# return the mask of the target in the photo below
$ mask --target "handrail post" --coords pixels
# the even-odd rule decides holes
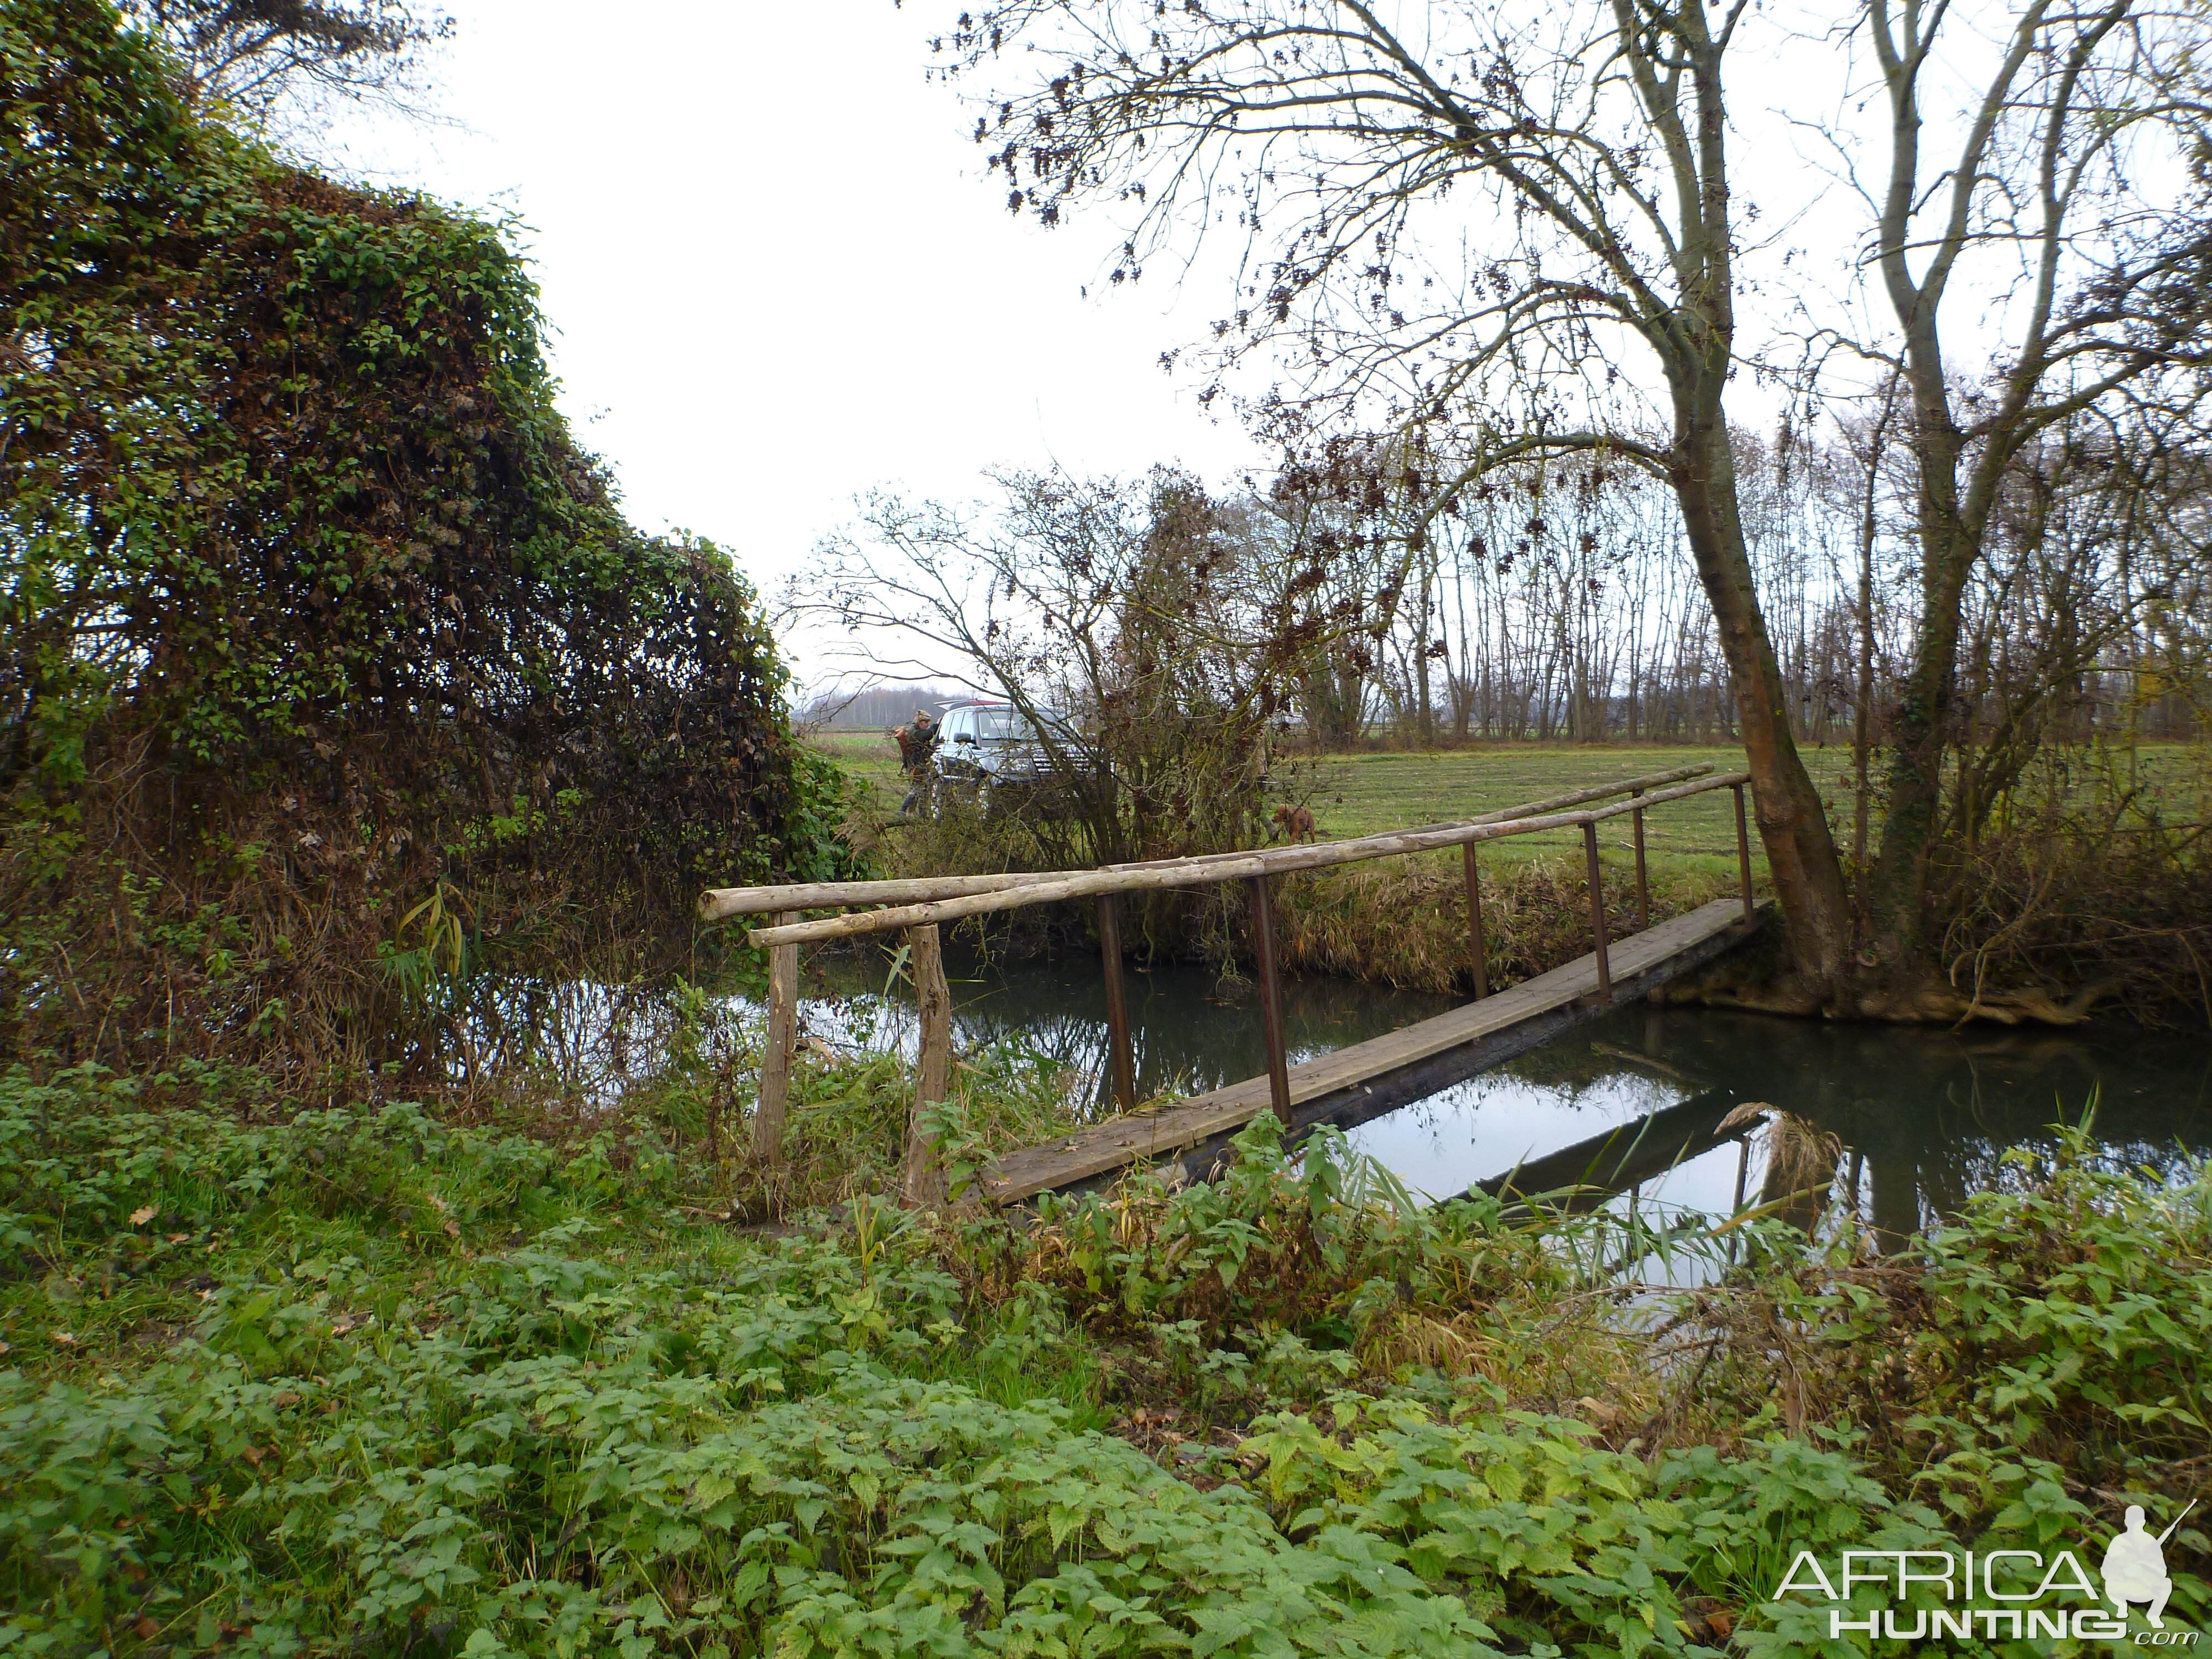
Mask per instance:
[[[1475,843],[1469,842],[1462,844],[1470,943],[1473,955],[1474,996],[1479,1000],[1489,995],[1486,969],[1486,945],[1484,932]]]
[[[781,1162],[796,1029],[798,945],[791,945],[769,947],[768,1017],[752,1137],[752,1153],[758,1161],[772,1167]],[[796,911],[777,914],[775,925],[786,925],[799,919]]]
[[[1608,945],[1596,825],[1586,819],[1583,826],[1590,900],[1592,926],[1598,985],[1597,994],[1601,1000],[1610,1001],[1612,987],[1608,957]]]
[[[1740,878],[1742,900],[1744,924],[1747,928],[1756,924],[1756,912],[1752,880],[1744,785],[1733,785],[1735,800]]]
[[[1293,1128],[1281,995],[1268,878],[1264,874],[1247,878],[1252,908],[1252,921],[1272,1106],[1285,1133]]]
[[[1121,1111],[1133,1111],[1136,1103],[1133,1060],[1118,921],[1119,902],[1115,894],[1100,894],[1097,902],[1097,921],[1105,988],[1109,1064],[1115,1097]]]
[[[1739,1135],[1740,1149],[1739,1164],[1735,1184],[1735,1195],[1730,1214],[1732,1218],[1741,1217],[1744,1209],[1751,1145],[1750,1132],[1747,1131]],[[1729,1265],[1733,1267],[1736,1259],[1739,1230],[1731,1229],[1728,1255]]]
[[[1639,932],[1647,931],[1650,926],[1646,860],[1644,812],[1639,805],[1632,813],[1637,889],[1638,927]],[[1645,791],[1638,788],[1632,792],[1632,799],[1640,799]]]
[[[924,1131],[924,1109],[950,1098],[952,1066],[951,994],[943,967],[939,932],[935,923],[908,929],[920,1030],[919,1054],[903,1173],[904,1199],[908,1206],[929,1208],[941,1202],[944,1195],[939,1148]]]

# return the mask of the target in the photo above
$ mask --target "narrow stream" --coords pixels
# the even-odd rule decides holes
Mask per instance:
[[[2154,1033],[2117,1023],[2057,1030],[1972,1026],[1961,1030],[1815,1021],[1637,1005],[1617,1010],[1523,1055],[1355,1129],[1350,1141],[1431,1200],[1508,1179],[1524,1194],[1573,1185],[1624,1194],[1622,1200],[1717,1214],[1803,1187],[1808,1174],[1873,1225],[1895,1234],[1957,1210],[1968,1194],[2001,1180],[2008,1150],[2056,1146],[2057,1121],[2077,1122],[2094,1103],[2092,1139],[2112,1161],[2162,1175],[2212,1147],[2212,1041],[2203,1033]],[[969,1050],[1014,1036],[1076,1072],[1104,1113],[1103,981],[1095,957],[1071,955],[1045,961],[950,960],[957,1046]],[[1127,975],[1140,1094],[1197,1094],[1265,1070],[1256,994],[1189,965],[1139,970]],[[533,1055],[569,1089],[609,1102],[655,1066],[668,1028],[665,992],[571,981],[514,985],[501,997],[496,1025],[528,1035]],[[889,955],[872,951],[805,960],[801,1029],[839,1044],[915,1042],[911,989],[887,983]],[[1310,977],[1284,981],[1288,1046],[1294,1063],[1445,1012],[1457,1000]],[[1768,1170],[1769,1137],[1719,1127],[1733,1109],[1754,1101],[1782,1110],[1814,1133],[1796,1134],[1789,1171]]]
[[[2114,1162],[2171,1172],[2193,1152],[2212,1151],[2212,1041],[2204,1035],[2148,1032],[2121,1023],[2063,1029],[1972,1026],[1957,1030],[1632,1006],[1612,1012],[1504,1066],[1431,1096],[1351,1132],[1351,1142],[1397,1174],[1417,1194],[1436,1200],[1527,1168],[1551,1176],[1625,1186],[1631,1172],[1641,1198],[1712,1214],[1758,1200],[1768,1176],[1760,1138],[1717,1143],[1710,1132],[1735,1105],[1759,1101],[1790,1114],[1832,1140],[1838,1197],[1880,1229],[1897,1234],[1954,1211],[1998,1177],[2011,1147],[2056,1146],[2055,1124],[2078,1121],[2093,1104],[2092,1138]],[[1170,1087],[1191,1094],[1260,1074],[1265,1068],[1256,997],[1248,988],[1223,988],[1208,971],[1181,965],[1127,974],[1140,1095]],[[1090,957],[948,964],[963,1048],[1020,1032],[1030,1042],[1100,1082],[1106,1033],[1098,964]],[[1329,979],[1295,979],[1284,983],[1290,1056],[1294,1063],[1457,1006],[1457,1000]],[[808,974],[806,1018],[837,1025],[842,1001],[864,989],[879,992],[879,970],[865,959],[824,965]],[[1609,1131],[1627,1127],[1606,1157],[1580,1158]],[[1625,1148],[1638,1146],[1632,1170],[1607,1183]]]

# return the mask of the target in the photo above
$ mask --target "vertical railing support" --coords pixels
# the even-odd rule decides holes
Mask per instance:
[[[1740,1137],[1739,1168],[1736,1175],[1733,1205],[1730,1213],[1732,1218],[1742,1215],[1746,1199],[1748,1166],[1751,1150],[1751,1136],[1747,1131]],[[1728,1262],[1732,1267],[1735,1261],[1740,1230],[1731,1228],[1728,1255]]]
[[[952,1063],[950,992],[943,968],[939,928],[933,924],[907,930],[919,1017],[920,1041],[914,1098],[903,1171],[904,1194],[908,1205],[926,1207],[940,1202],[944,1194],[939,1148],[924,1131],[925,1109],[950,1098]]]
[[[751,1143],[754,1158],[771,1167],[781,1162],[796,1029],[798,946],[790,945],[769,947],[768,1019]],[[798,912],[785,912],[773,916],[774,926],[784,926],[799,921]]]
[[[1639,932],[1648,930],[1650,926],[1644,809],[1639,805],[1632,811],[1637,893],[1638,928]],[[1632,791],[1632,799],[1640,799],[1645,792],[1640,788]]]
[[[1463,857],[1470,944],[1473,957],[1474,994],[1477,1000],[1486,998],[1489,994],[1486,969],[1486,944],[1484,932],[1477,856],[1474,842],[1463,843]]]
[[[1598,985],[1598,995],[1601,1000],[1610,1000],[1612,987],[1608,957],[1608,944],[1596,825],[1586,819],[1583,825],[1591,911],[1591,920]]]
[[[1247,879],[1251,902],[1253,931],[1272,1106],[1285,1133],[1293,1127],[1281,994],[1268,878],[1262,874]]]
[[[1740,878],[1744,922],[1747,928],[1756,923],[1756,910],[1752,882],[1747,823],[1744,785],[1733,785],[1735,805]]]
[[[1097,921],[1105,988],[1109,1073],[1118,1109],[1125,1112],[1133,1109],[1136,1101],[1133,1059],[1119,929],[1119,902],[1115,894],[1100,894],[1097,902]]]

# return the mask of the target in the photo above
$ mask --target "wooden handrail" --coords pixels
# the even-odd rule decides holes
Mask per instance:
[[[1091,874],[1215,864],[1255,857],[1253,850],[1113,865],[1088,872],[1043,872],[802,884],[705,890],[699,902],[700,920],[712,923],[740,915],[871,904],[916,903],[1006,890]],[[1701,763],[1542,799],[1461,820],[1448,821],[1389,834],[1396,836],[1497,823],[1702,777],[1713,771],[1711,763]],[[1338,847],[1389,837],[1368,836],[1322,844]]]
[[[804,943],[904,929],[914,951],[923,1030],[904,1170],[907,1201],[925,1206],[939,1199],[937,1150],[925,1131],[925,1107],[946,1097],[953,1065],[950,1003],[939,960],[940,921],[1089,895],[1098,897],[1101,945],[1106,954],[1107,1012],[1115,1097],[1125,1110],[1133,1104],[1136,1087],[1121,969],[1115,894],[1243,879],[1249,884],[1260,975],[1272,1103],[1287,1128],[1293,1117],[1268,886],[1270,876],[1458,845],[1465,850],[1469,929],[1478,999],[1487,990],[1474,847],[1479,842],[1578,826],[1584,840],[1600,999],[1611,1000],[1607,937],[1595,824],[1626,813],[1635,816],[1638,918],[1648,921],[1642,815],[1654,806],[1723,787],[1735,789],[1746,926],[1754,921],[1743,796],[1748,773],[1709,776],[1711,766],[1700,764],[1570,793],[1458,822],[1325,843],[1152,861],[1087,871],[710,890],[700,900],[704,920],[772,911],[776,925],[747,930],[749,940],[769,951],[771,1000],[754,1138],[756,1156],[771,1164],[779,1159],[794,1037],[798,946]],[[808,922],[797,920],[801,910],[881,901],[894,896],[910,902]],[[1626,794],[1614,805],[1577,811],[1555,810]]]
[[[1553,813],[1484,823],[1473,822],[1428,830],[1395,832],[1340,842],[1055,876],[1020,885],[793,924],[748,930],[748,939],[756,948],[806,944],[960,920],[968,916],[1104,893],[1164,890],[1325,867],[1559,829],[1577,828],[1712,790],[1737,787],[1750,781],[1747,772],[1711,776],[1589,811]]]

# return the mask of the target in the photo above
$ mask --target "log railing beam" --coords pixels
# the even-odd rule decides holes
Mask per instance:
[[[1086,872],[1047,872],[934,877],[707,890],[700,897],[699,915],[703,921],[714,922],[741,915],[860,905],[918,903],[1021,888]],[[1701,763],[1614,783],[1594,787],[1456,820],[1390,832],[1390,836],[1355,838],[1362,842],[1506,822],[1568,809],[1644,788],[1660,788],[1704,776],[1713,770],[1710,763]],[[1228,853],[1101,866],[1107,871],[1135,871],[1188,866],[1252,856],[1246,853]],[[1355,842],[1326,843],[1334,846],[1355,845]]]
[[[1060,876],[1016,889],[849,914],[787,926],[748,930],[750,944],[764,948],[787,943],[810,943],[933,924],[1031,905],[1115,892],[1156,890],[1320,868],[1553,830],[1573,829],[1745,781],[1747,775],[1731,774],[1662,790],[1631,802],[1584,811],[1550,814],[1483,825],[1464,825],[1364,838],[1123,870],[1106,869]]]

